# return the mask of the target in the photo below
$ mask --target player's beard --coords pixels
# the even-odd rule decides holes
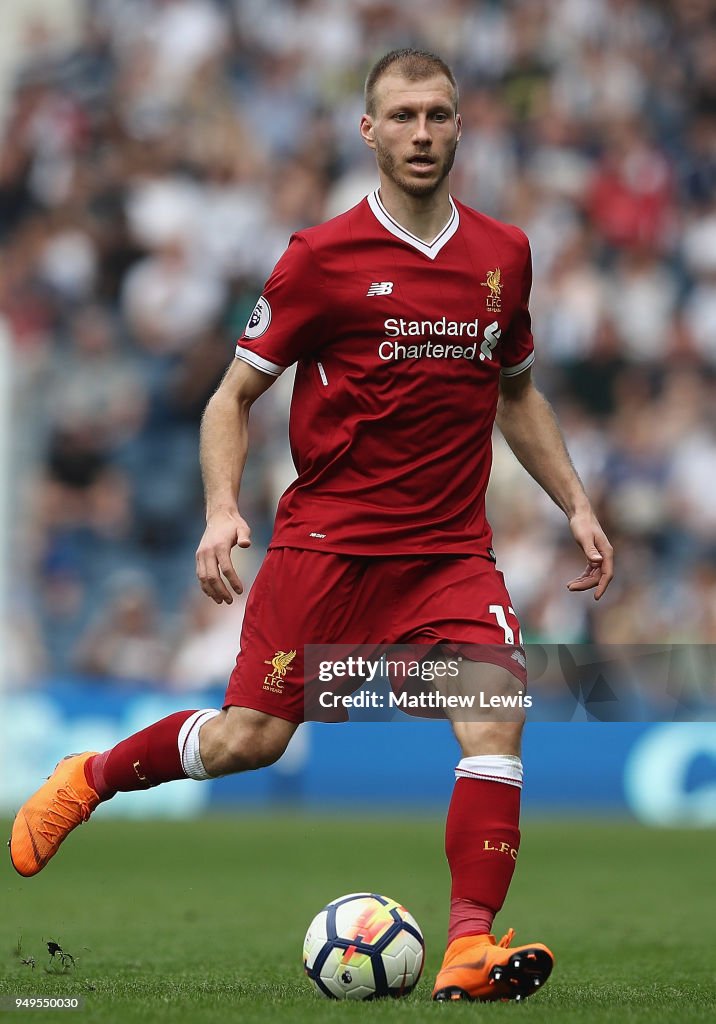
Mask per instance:
[[[385,175],[407,194],[415,196],[428,196],[434,193],[449,174],[454,163],[457,146],[457,138],[445,156],[437,178],[427,181],[412,180],[398,171],[396,157],[375,138],[375,150],[377,163],[380,171]]]

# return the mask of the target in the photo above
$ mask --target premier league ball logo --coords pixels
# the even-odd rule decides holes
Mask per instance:
[[[267,300],[262,295],[259,299],[250,317],[245,329],[244,336],[248,339],[254,339],[259,337],[265,333],[269,326],[271,321],[271,308]]]

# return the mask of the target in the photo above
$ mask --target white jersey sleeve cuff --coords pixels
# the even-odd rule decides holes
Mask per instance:
[[[513,376],[521,373],[532,365],[535,359],[535,354],[533,350],[526,358],[516,365],[501,368],[501,374],[505,376]]]
[[[248,363],[257,369],[265,373],[275,376],[279,376],[286,368],[263,358],[257,355],[251,351],[237,344],[235,352],[236,357]]]

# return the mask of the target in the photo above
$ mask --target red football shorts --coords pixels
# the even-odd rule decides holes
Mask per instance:
[[[303,645],[336,644],[385,649],[390,645],[427,645],[426,652],[440,644],[451,654],[478,662],[489,662],[507,668],[525,687],[526,675],[519,626],[503,577],[490,560],[477,556],[398,556],[382,557],[343,555],[289,548],[270,549],[251,589],[246,606],[239,654],[226,691],[224,706],[248,707],[296,723],[309,719],[337,721],[348,718],[346,711],[315,713],[308,706],[304,691],[305,678]]]

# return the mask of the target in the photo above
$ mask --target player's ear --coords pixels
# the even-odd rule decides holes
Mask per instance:
[[[462,121],[461,116],[458,112],[455,118],[456,122],[457,134],[457,141],[459,142],[461,137],[462,131]]]
[[[364,114],[361,119],[360,126],[360,132],[363,139],[371,149],[375,149],[374,131],[374,127],[372,118],[368,114]]]

